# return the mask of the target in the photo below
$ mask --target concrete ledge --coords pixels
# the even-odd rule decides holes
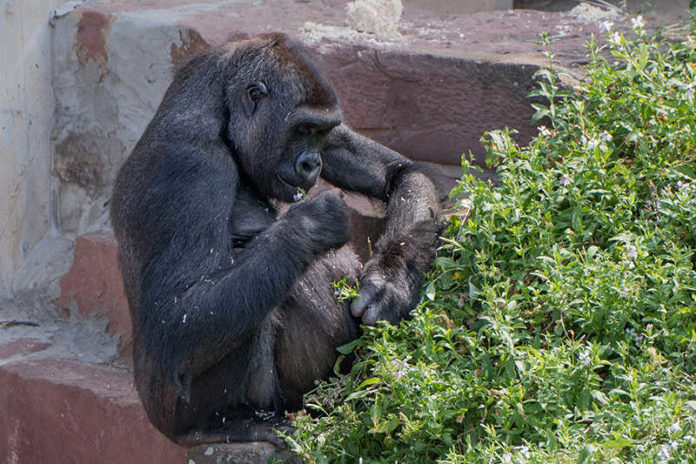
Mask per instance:
[[[8,463],[53,463],[92,464],[96,462],[118,464],[164,464],[183,463],[186,450],[171,443],[151,426],[133,388],[131,373],[124,369],[91,365],[71,360],[52,357],[47,345],[30,340],[20,340],[0,348],[0,435],[5,438],[0,442],[0,461]]]
[[[297,464],[303,462],[297,457],[293,458],[291,454],[286,450],[278,450],[273,444],[266,442],[251,442],[247,443],[213,444],[195,447],[190,449],[187,454],[187,464],[254,464],[277,463],[293,463]]]

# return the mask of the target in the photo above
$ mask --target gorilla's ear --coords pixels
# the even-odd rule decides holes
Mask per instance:
[[[263,81],[256,81],[248,86],[242,96],[242,106],[248,118],[255,112],[255,111],[260,100],[269,94],[268,88]]]

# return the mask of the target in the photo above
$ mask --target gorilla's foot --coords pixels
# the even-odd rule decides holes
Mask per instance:
[[[258,442],[267,442],[275,448],[285,449],[285,443],[277,432],[288,433],[292,433],[295,429],[289,425],[258,422],[252,419],[234,419],[226,421],[224,428],[212,430],[192,430],[176,438],[176,443],[184,447],[191,448],[200,445],[225,443],[223,444]]]

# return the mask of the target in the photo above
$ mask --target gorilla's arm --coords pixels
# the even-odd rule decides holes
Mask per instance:
[[[168,375],[186,396],[192,376],[212,366],[255,333],[257,327],[271,310],[282,301],[294,283],[315,259],[329,249],[343,245],[347,238],[347,220],[342,201],[337,196],[323,195],[295,205],[284,215],[248,242],[244,248],[235,250],[231,261],[230,215],[237,200],[238,176],[229,156],[204,159],[194,152],[191,156],[171,157],[160,168],[140,204],[142,209],[129,215],[133,220],[130,230],[139,235],[139,241],[152,250],[142,262],[142,279],[138,315],[144,349],[162,375]]]
[[[422,273],[426,271],[434,256],[440,225],[437,219],[438,204],[434,187],[429,178],[417,170],[414,163],[388,148],[341,125],[331,131],[322,151],[324,163],[322,176],[337,187],[362,193],[387,202],[387,219],[385,232],[375,246],[373,257],[367,262],[359,279],[361,283],[360,298],[353,303],[351,309],[354,316],[361,317],[364,323],[373,324],[378,320],[397,321],[406,315],[418,302]]]

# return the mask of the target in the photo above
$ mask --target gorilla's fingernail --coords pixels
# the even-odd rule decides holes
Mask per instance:
[[[352,303],[350,308],[351,312],[351,313],[355,318],[360,317],[363,313],[365,309],[365,305],[362,301],[362,299],[358,299]]]
[[[362,318],[363,323],[367,325],[374,325],[378,319],[379,315],[379,311],[377,305],[371,305],[364,314]]]

